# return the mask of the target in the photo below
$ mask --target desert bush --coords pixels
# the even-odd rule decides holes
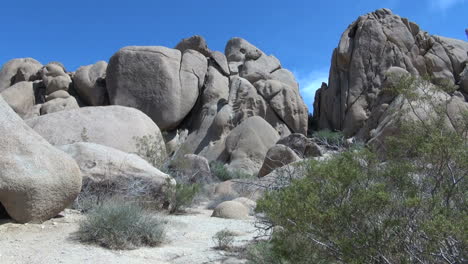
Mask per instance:
[[[406,113],[396,122],[399,132],[386,139],[386,153],[384,161],[371,148],[351,149],[322,162],[309,161],[303,179],[293,180],[290,186],[266,194],[257,204],[257,211],[265,216],[264,230],[272,230],[272,226],[281,226],[281,231],[272,233],[271,246],[274,254],[293,263],[367,263],[371,264],[408,263],[465,263],[468,259],[466,249],[468,245],[468,226],[467,209],[468,185],[466,179],[468,175],[468,114],[460,111],[458,118],[451,117],[451,126],[447,126],[447,104],[427,91],[420,96],[415,91],[398,92],[409,105],[409,110],[416,118],[408,120]],[[424,104],[429,106],[430,113],[423,118],[415,108]]]
[[[213,175],[221,181],[225,181],[235,179],[242,179],[253,178],[251,177],[253,176],[238,170],[232,171],[231,171],[226,168],[223,163],[215,161],[214,161],[210,163],[210,168]]]
[[[333,132],[329,130],[322,130],[312,133],[312,137],[318,144],[326,147],[331,149],[338,150],[342,149],[345,145],[345,138],[342,132],[337,131]]]
[[[134,137],[136,144],[137,152],[136,154],[147,161],[156,168],[161,169],[164,165],[167,159],[167,153],[162,149],[161,144],[164,144],[162,140],[158,135],[147,135],[140,137]]]
[[[80,241],[99,245],[111,249],[131,249],[143,246],[156,246],[162,243],[165,235],[164,222],[158,217],[149,214],[141,207],[137,204],[129,203],[118,200],[107,200],[87,213],[84,220],[80,224],[77,234]]]
[[[292,264],[277,254],[273,249],[273,245],[267,241],[257,241],[247,246],[246,253],[247,264]]]
[[[194,203],[194,199],[199,191],[201,187],[199,184],[183,183],[178,183],[171,191],[170,189],[169,195],[173,197],[172,200],[170,213],[182,213],[188,207]]]
[[[235,234],[233,232],[226,229],[223,229],[215,234],[212,238],[214,243],[215,243],[215,249],[224,250],[226,250],[232,248]]]
[[[153,209],[157,210],[162,209],[163,204],[169,202],[168,197],[173,188],[171,186],[169,182],[165,185],[161,186],[160,184],[147,180],[135,178],[119,177],[98,181],[88,178],[84,178],[81,191],[73,203],[71,208],[85,212],[86,212],[100,205],[104,202],[111,199],[119,199],[138,204],[147,209]]]

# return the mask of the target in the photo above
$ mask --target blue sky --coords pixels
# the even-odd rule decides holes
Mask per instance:
[[[205,37],[211,49],[223,51],[226,41],[235,36],[245,38],[268,54],[273,54],[281,60],[283,67],[290,69],[295,73],[301,87],[301,92],[311,111],[315,90],[320,87],[321,81],[327,81],[332,51],[337,45],[342,32],[360,15],[382,7],[391,8],[393,12],[416,22],[425,30],[435,34],[466,40],[465,30],[468,26],[468,0],[365,0],[343,1],[329,0],[325,1],[303,0],[244,0],[230,1],[222,0],[174,1],[144,0],[122,1],[118,0],[42,1],[5,1],[2,5],[0,19],[0,65],[13,58],[24,57],[32,57],[45,64],[50,61],[60,61],[72,72],[80,66],[91,64],[100,60],[108,60],[112,54],[122,47],[129,45],[159,45],[173,47],[183,38],[198,34]]]

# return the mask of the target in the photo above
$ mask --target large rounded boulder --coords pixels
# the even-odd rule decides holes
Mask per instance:
[[[94,106],[100,106],[108,104],[108,100],[109,102],[105,81],[106,71],[107,67],[107,63],[103,61],[100,61],[92,65],[79,67],[73,77],[74,85],[75,90],[80,97],[87,105]]]
[[[55,216],[70,204],[80,192],[82,180],[79,168],[74,160],[65,153],[52,146],[23,122],[20,118],[0,96],[0,132],[1,136],[0,141],[0,203],[6,210],[9,216],[20,223],[33,222],[42,222]]]
[[[123,48],[111,57],[107,70],[106,84],[111,104],[134,107],[141,110],[154,120],[162,130],[170,130],[177,127],[193,108],[199,95],[199,91],[203,85],[208,66],[206,57],[194,50],[187,50],[182,54],[179,50],[162,47],[145,47],[133,46]]]
[[[25,82],[19,82],[15,84],[0,92],[0,94],[3,98],[8,104],[20,117],[24,118],[30,114],[33,110],[34,104],[35,106],[36,100],[35,91],[33,82],[29,82],[23,81]]]
[[[31,58],[20,58],[14,59],[9,61],[3,65],[0,71],[0,92],[18,82],[25,81],[35,80],[37,74],[43,65],[36,60]]]
[[[26,123],[53,145],[64,145],[79,142],[90,142],[115,148],[125,152],[131,153],[138,152],[137,143],[137,139],[141,139],[146,136],[151,136],[155,142],[147,142],[154,144],[160,151],[161,158],[164,158],[166,154],[165,144],[158,126],[147,116],[139,110],[132,108],[120,106],[104,106],[100,107],[87,107],[54,113],[41,116],[26,120]]]
[[[268,174],[277,168],[279,168],[289,164],[293,162],[301,160],[301,158],[290,148],[284,145],[278,144],[268,150],[265,159],[261,168],[259,172],[258,177],[262,177]]]
[[[267,122],[262,117],[254,116],[243,121],[240,125],[233,129],[226,139],[226,150],[229,155],[229,161],[228,169],[233,170],[239,170],[249,174],[257,174],[261,167],[265,158],[267,152],[279,139],[279,135],[275,129]]]
[[[229,219],[236,219],[241,220],[248,219],[249,217],[249,208],[242,203],[238,201],[225,201],[218,205],[214,210],[212,214],[212,217],[224,218]]]

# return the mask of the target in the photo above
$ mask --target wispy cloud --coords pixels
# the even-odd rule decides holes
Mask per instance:
[[[293,71],[294,75],[295,75],[300,87],[300,92],[304,100],[308,107],[310,112],[313,112],[313,104],[315,96],[316,91],[321,87],[322,82],[328,83],[329,68],[322,68],[307,72],[303,71]]]
[[[453,7],[458,4],[464,3],[467,1],[465,0],[429,0],[431,7],[432,8],[438,10],[445,11]]]

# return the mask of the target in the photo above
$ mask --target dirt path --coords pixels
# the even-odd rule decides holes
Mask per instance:
[[[90,245],[84,245],[75,240],[73,235],[78,228],[78,221],[84,217],[78,211],[66,210],[63,217],[50,220],[42,224],[19,224],[8,222],[0,222],[0,264],[44,264],[67,263],[110,263],[114,264],[143,263],[152,263],[157,264],[162,263],[181,264],[222,263],[229,253],[213,249],[214,244],[211,238],[215,233],[225,228],[237,233],[235,245],[239,246],[245,244],[252,239],[255,234],[254,220],[230,220],[210,217],[212,211],[198,208],[189,210],[189,214],[183,215],[167,216],[167,241],[164,245],[154,248],[143,248],[127,251],[113,251]]]

